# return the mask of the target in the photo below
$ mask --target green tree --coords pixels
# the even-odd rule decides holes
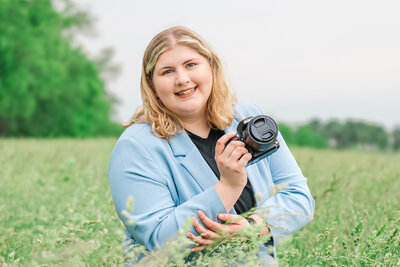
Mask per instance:
[[[303,125],[298,128],[295,134],[296,145],[302,146],[306,146],[318,148],[323,148],[327,147],[328,143],[326,138],[324,137],[319,133],[314,130],[313,129],[311,125]]]
[[[104,83],[100,77],[100,65],[89,59],[83,52],[81,48],[73,45],[73,34],[78,30],[89,25],[89,21],[84,13],[76,11],[67,0],[62,2],[68,8],[61,12],[56,12],[50,0],[1,0],[0,11],[0,135],[7,136],[89,136],[118,134],[122,131],[110,119],[112,98],[107,95]]]
[[[389,136],[385,129],[381,126],[377,125],[369,125],[369,143],[376,145],[379,149],[383,150],[387,148],[389,144]]]
[[[284,138],[285,142],[289,145],[291,145],[295,144],[295,140],[294,133],[289,125],[283,123],[279,123],[278,127],[280,132]]]
[[[339,123],[338,121],[331,121],[323,126],[323,135],[330,140],[334,140],[335,146],[339,148],[349,148],[359,146],[371,146],[377,149],[387,149],[389,142],[389,137],[387,132],[382,126],[370,123],[349,120],[343,123]]]
[[[396,150],[400,150],[400,125],[399,125],[395,127],[392,133],[393,141],[393,148]]]
[[[384,128],[380,126],[369,123],[351,121],[347,121],[343,126],[343,130],[342,147],[350,147],[356,145],[372,145],[380,149],[385,149],[388,144],[388,136]]]
[[[340,144],[339,140],[342,138],[343,132],[343,125],[339,122],[336,120],[330,120],[332,121],[328,121],[322,128],[322,134],[328,139],[331,146],[340,148]]]

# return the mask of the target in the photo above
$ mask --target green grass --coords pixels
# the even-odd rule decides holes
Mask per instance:
[[[0,207],[0,256],[8,263],[19,261],[22,265],[39,264],[72,264],[84,262],[92,265],[117,264],[123,260],[121,255],[123,231],[112,204],[107,175],[108,161],[115,139],[65,140],[12,140],[2,139],[0,143],[0,180],[1,184]]]
[[[0,139],[0,267],[3,263],[13,265],[91,265],[119,265],[122,261],[122,247],[123,229],[114,209],[108,185],[107,172],[109,156],[116,139],[92,139],[82,140],[60,139],[55,140],[17,139]],[[314,221],[278,246],[279,266],[329,265],[384,266],[400,265],[400,155],[370,152],[352,151],[317,150],[301,148],[294,148],[293,152],[308,181],[312,193],[316,200],[316,208]]]
[[[400,155],[374,152],[295,149],[294,154],[308,181],[310,189],[316,201],[315,217],[312,223],[295,235],[292,241],[282,245],[279,250],[281,259],[280,263],[284,265],[318,265],[383,266],[400,265]]]

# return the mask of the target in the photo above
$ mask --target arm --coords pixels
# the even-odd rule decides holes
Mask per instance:
[[[196,214],[198,210],[203,210],[212,220],[217,220],[217,214],[226,211],[223,203],[220,199],[214,187],[211,187],[203,192],[195,196],[179,206],[175,203],[170,191],[172,177],[168,177],[169,173],[163,173],[160,163],[155,160],[150,154],[138,141],[133,138],[122,138],[117,144],[112,154],[109,169],[109,180],[114,203],[118,214],[120,218],[124,223],[129,234],[138,242],[145,245],[150,251],[164,243],[177,233],[178,229],[184,225],[186,219]],[[134,206],[129,218],[135,222],[131,225],[126,224],[127,219],[120,213],[126,208],[126,202],[129,196],[133,196],[134,200]],[[191,232],[196,232],[193,228]]]
[[[315,204],[307,185],[307,180],[303,175],[294,158],[280,133],[279,132],[278,139],[280,143],[280,148],[267,159],[269,163],[271,174],[275,185],[287,185],[284,189],[276,194],[264,200],[259,206],[269,209],[268,217],[267,221],[274,236],[275,242],[283,234],[291,234],[307,224],[312,220]]]
[[[280,133],[279,132],[278,139],[280,145],[279,149],[265,160],[265,159],[256,164],[268,164],[270,170],[274,185],[286,185],[287,187],[273,196],[263,196],[264,200],[259,204],[260,214],[263,214],[263,208],[269,209],[269,211],[267,223],[271,226],[270,229],[274,236],[274,241],[277,241],[284,234],[289,234],[294,232],[311,222],[313,216],[315,204],[308,187],[307,180],[303,175],[297,163]],[[263,114],[262,110],[258,107],[254,105],[244,105],[239,109],[243,112],[242,117],[251,116],[257,114]]]
[[[285,234],[293,233],[311,221],[314,209],[314,201],[309,191],[306,178],[302,174],[294,158],[288,148],[281,135],[277,136],[281,146],[274,154],[267,158],[268,162],[263,161],[263,164],[269,163],[272,177],[275,185],[288,185],[285,189],[270,197],[266,195],[264,200],[259,204],[258,209],[259,213],[255,213],[249,216],[258,224],[263,224],[265,220],[258,214],[264,215],[265,208],[270,212],[266,215],[268,219],[267,222],[270,227],[265,227],[260,230],[260,237],[271,231],[274,237],[274,242],[276,242]],[[206,229],[200,225],[197,219],[193,219],[193,223],[196,229],[202,236],[196,236],[188,233],[188,237],[195,241],[199,246],[191,250],[200,250],[212,244],[214,240],[219,239],[221,235],[214,234],[224,232],[229,235],[239,230],[248,225],[246,220],[240,219],[240,215],[234,215],[239,224],[224,225],[210,219],[203,215],[199,217],[208,228]],[[226,214],[232,218],[234,216]]]
[[[214,187],[225,207],[226,211],[230,211],[240,196],[247,182],[247,174],[245,168],[247,162],[251,159],[251,155],[247,150],[244,143],[239,141],[232,141],[225,147],[226,142],[237,134],[233,132],[223,135],[217,142],[215,152],[215,158],[220,174],[220,180]]]

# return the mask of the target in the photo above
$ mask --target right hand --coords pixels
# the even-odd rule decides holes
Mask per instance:
[[[244,143],[240,141],[231,141],[225,148],[225,143],[230,139],[236,135],[235,131],[224,135],[217,141],[215,152],[215,158],[218,168],[220,172],[220,181],[225,184],[231,187],[240,187],[244,188],[247,183],[247,175],[245,169],[245,167],[252,156],[245,147]]]

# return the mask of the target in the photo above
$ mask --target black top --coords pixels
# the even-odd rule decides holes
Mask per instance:
[[[214,129],[210,129],[209,136],[205,139],[187,131],[189,136],[200,152],[203,157],[218,179],[220,179],[220,173],[214,158],[215,154],[215,147],[218,140],[224,133],[223,131]],[[237,214],[241,214],[249,210],[256,205],[253,188],[248,178],[247,183],[241,195],[235,204],[234,208]]]

